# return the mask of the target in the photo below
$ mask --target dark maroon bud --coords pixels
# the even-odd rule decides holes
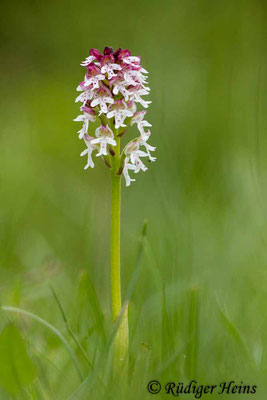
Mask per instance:
[[[104,49],[103,54],[105,55],[109,55],[114,53],[114,49],[111,47],[106,46]]]
[[[121,51],[121,48],[118,48],[114,54],[113,54],[115,58],[117,58]]]

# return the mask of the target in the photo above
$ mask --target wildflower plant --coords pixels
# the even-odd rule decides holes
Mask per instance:
[[[81,64],[86,70],[84,80],[77,86],[77,91],[81,92],[75,100],[81,103],[80,109],[82,113],[74,121],[82,122],[82,127],[78,132],[79,138],[84,140],[86,147],[80,156],[87,156],[87,162],[84,168],[94,168],[93,156],[101,158],[111,172],[111,242],[110,255],[112,312],[113,320],[116,321],[122,312],[120,272],[120,213],[121,207],[121,178],[123,174],[127,187],[135,180],[130,174],[146,171],[147,167],[141,159],[146,159],[151,162],[157,160],[151,154],[156,148],[147,143],[151,135],[150,129],[151,124],[145,120],[146,110],[151,102],[142,98],[150,94],[150,89],[147,85],[147,72],[140,63],[140,57],[132,56],[129,50],[120,48],[115,51],[110,47],[105,47],[103,53],[96,49],[91,49],[89,55]],[[128,350],[128,324],[126,315],[122,319],[115,341],[115,358],[124,360]],[[121,138],[127,138],[128,128],[136,126],[139,133],[137,137],[129,140],[121,152]]]

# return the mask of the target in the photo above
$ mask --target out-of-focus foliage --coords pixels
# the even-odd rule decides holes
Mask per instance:
[[[10,394],[18,394],[23,386],[32,384],[36,374],[34,365],[27,353],[25,345],[17,328],[10,324],[5,327],[0,336],[0,383]]]
[[[267,293],[267,207],[267,134],[266,26],[267,4],[262,0],[185,0],[94,1],[5,1],[1,4],[0,193],[0,300],[2,305],[15,306],[33,312],[60,330],[76,353],[84,381],[81,389],[72,397],[81,382],[71,359],[58,337],[38,323],[23,316],[1,312],[0,328],[4,329],[9,320],[14,321],[27,343],[28,354],[35,365],[37,376],[32,385],[24,387],[24,399],[108,399],[105,384],[112,399],[150,399],[146,386],[149,380],[158,378],[162,382],[196,379],[200,382],[215,383],[231,379],[259,385],[254,399],[265,399],[267,323],[266,315]],[[123,188],[122,235],[122,275],[124,296],[135,270],[139,235],[145,217],[149,222],[141,268],[129,302],[130,324],[130,379],[120,376],[114,381],[109,378],[110,366],[107,356],[112,332],[109,285],[109,170],[98,160],[95,170],[83,171],[84,161],[78,156],[84,147],[77,134],[77,124],[72,121],[80,110],[74,102],[77,83],[84,77],[80,64],[91,47],[102,48],[106,45],[128,48],[142,57],[142,63],[149,72],[152,103],[148,113],[158,160],[128,188]],[[48,283],[53,285],[72,329],[86,353],[86,358],[69,333]],[[4,388],[0,390],[0,400],[10,399]],[[128,135],[136,136],[133,127]]]

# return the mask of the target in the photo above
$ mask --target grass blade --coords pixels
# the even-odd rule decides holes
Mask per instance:
[[[50,288],[60,310],[61,314],[66,326],[66,328],[73,340],[79,349],[84,358],[91,369],[93,368],[92,364],[88,358],[86,353],[78,339],[72,330],[72,328],[71,328],[68,320],[63,308],[55,291],[52,285],[50,283]]]
[[[193,288],[190,292],[189,297],[190,295],[190,309],[189,316],[188,333],[189,341],[187,346],[186,369],[187,375],[189,379],[197,377],[197,361],[198,339],[198,325],[199,303],[199,292],[198,288]]]
[[[148,222],[146,219],[143,224],[141,235],[139,239],[139,244],[138,248],[136,266],[135,264],[133,275],[127,289],[125,298],[124,303],[128,303],[132,293],[135,285],[137,281],[144,252],[144,247],[147,234],[147,226]]]
[[[38,316],[30,312],[16,307],[6,306],[1,306],[2,310],[4,311],[16,313],[27,316],[28,317],[38,322],[47,328],[55,334],[59,339],[65,347],[69,354],[72,360],[81,381],[83,377],[77,360],[73,352],[68,343],[64,337],[59,330],[45,320]]]

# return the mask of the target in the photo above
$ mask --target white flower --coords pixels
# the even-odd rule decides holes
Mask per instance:
[[[130,93],[130,98],[134,100],[136,102],[141,104],[144,108],[148,108],[148,105],[152,102],[150,101],[146,101],[141,98],[141,96],[150,94],[149,93],[149,91],[141,86],[142,85],[137,85],[129,88],[128,90]]]
[[[131,125],[137,124],[138,129],[143,139],[145,140],[147,134],[144,129],[146,127],[151,127],[152,125],[147,121],[143,119],[147,111],[143,110],[135,113],[131,119]]]
[[[115,75],[114,70],[118,70],[117,71],[122,69],[121,66],[115,63],[109,62],[108,62],[102,66],[101,71],[102,74],[108,74],[108,79],[111,79],[116,76],[116,73]]]
[[[79,101],[83,103],[83,105],[86,104],[87,101],[92,99],[94,95],[94,93],[93,89],[89,87],[85,87],[83,83],[82,83],[77,87],[77,91],[82,91],[82,93],[76,98],[75,102],[79,102]]]
[[[126,156],[130,159],[131,163],[135,166],[134,172],[137,173],[141,170],[145,171],[148,169],[147,168],[141,160],[140,157],[146,157],[149,155],[140,149],[140,145],[139,141],[136,139],[134,140],[133,140],[127,144],[124,151]]]
[[[116,100],[113,105],[110,106],[109,109],[110,110],[107,115],[107,118],[111,118],[115,117],[115,129],[116,129],[127,126],[123,123],[127,117],[131,117],[133,114],[127,107],[126,103],[122,100]]]
[[[101,86],[95,93],[94,99],[91,103],[91,107],[96,107],[98,104],[100,107],[99,115],[101,115],[103,113],[105,113],[105,115],[108,111],[107,104],[113,104],[114,102],[114,98],[113,100],[112,95],[108,88],[104,87],[106,86]]]
[[[96,139],[92,139],[92,144],[99,144],[100,146],[99,153],[95,156],[107,155],[107,146],[108,144],[114,146],[116,146],[116,142],[114,139],[114,135],[112,131],[108,126],[101,125],[101,126],[96,129],[95,133]]]
[[[152,162],[156,161],[156,157],[152,157],[150,153],[150,151],[155,151],[156,149],[156,147],[154,147],[148,144],[147,141],[149,138],[151,134],[152,133],[148,130],[145,134],[145,137],[140,136],[140,137],[136,139],[138,140],[139,144],[145,147],[150,161]]]
[[[122,60],[123,63],[130,65],[134,67],[139,66],[140,62],[140,57],[134,56],[125,56],[127,57],[123,57]]]
[[[93,137],[88,136],[90,135],[85,135],[84,137],[84,141],[87,147],[80,155],[81,156],[88,155],[88,158],[86,166],[83,168],[86,169],[89,167],[94,168],[94,163],[92,159],[92,153],[96,148],[97,150],[98,146],[92,143]]]
[[[84,111],[84,114],[80,115],[73,120],[74,121],[82,121],[83,123],[82,129],[79,132],[78,130],[79,135],[79,139],[82,139],[84,135],[88,132],[89,121],[94,122],[96,121],[96,115],[94,111],[88,107],[81,107],[81,110]]]
[[[127,68],[123,70],[124,80],[126,81],[127,85],[131,85],[134,86],[141,85],[143,88],[147,81],[147,77],[146,77],[142,74],[140,70],[130,69],[131,68]]]
[[[126,87],[127,85],[126,81],[123,78],[123,76],[118,74],[116,77],[111,80],[111,82],[113,86],[113,93],[116,95],[120,94],[118,93],[120,92],[124,97],[127,102],[129,99],[129,94],[130,94]]]
[[[135,79],[133,79],[137,77],[136,76],[135,71],[129,70],[124,70],[123,73],[124,79],[126,83],[126,85],[131,86],[129,85],[133,85],[134,86],[139,84],[139,82]]]
[[[151,146],[146,142],[148,139],[150,135],[150,131],[147,132],[145,140],[141,137],[141,136],[136,139],[133,140],[127,144],[124,150],[125,155],[128,163],[129,159],[134,167],[134,172],[137,173],[141,170],[145,171],[148,169],[147,168],[144,164],[140,158],[141,157],[149,157],[150,162],[151,161],[155,161],[156,159],[157,158],[151,156],[150,151],[155,151],[156,148]],[[147,152],[140,150],[140,146],[144,146],[145,147]]]
[[[92,85],[92,88],[95,89],[99,88],[99,81],[103,80],[105,79],[105,75],[101,74],[101,72],[99,68],[94,64],[95,65],[89,65],[87,68],[87,72],[85,76],[84,86],[87,87]]]
[[[91,55],[89,56],[79,65],[83,66],[87,66],[91,64],[95,59],[96,61],[96,57],[95,57]]]
[[[123,170],[123,174],[125,178],[127,187],[130,186],[131,182],[135,181],[135,179],[130,178],[128,170],[131,169],[131,170],[135,170],[135,166],[129,163],[129,157],[126,157],[124,164]]]
[[[137,173],[141,170],[145,171],[148,169],[145,165],[140,158],[141,157],[147,157],[148,155],[148,154],[141,150],[136,150],[136,151],[131,153],[130,158],[132,164],[135,165],[135,173]]]
[[[147,75],[148,71],[144,69],[144,68],[140,66],[140,57],[132,56],[125,54],[125,56],[122,56],[121,59],[124,64],[127,64],[141,72],[146,73]]]

